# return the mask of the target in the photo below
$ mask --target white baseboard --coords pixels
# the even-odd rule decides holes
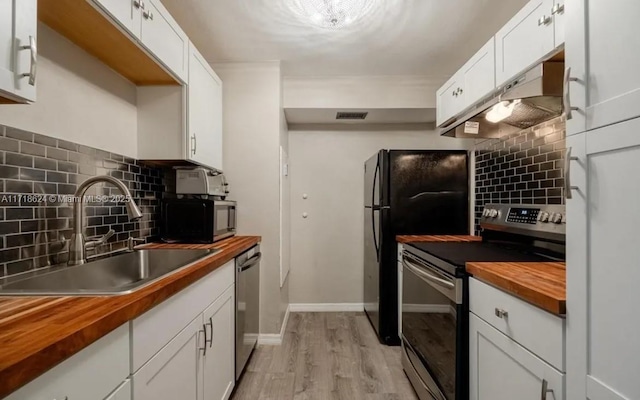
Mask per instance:
[[[430,304],[402,304],[402,312],[415,313],[451,313],[452,308],[450,305]]]
[[[291,312],[364,312],[364,303],[298,303],[296,304],[290,304],[289,309],[290,307]]]
[[[283,340],[287,325],[291,309],[291,305],[289,305],[286,310],[282,325],[281,330],[279,334],[260,334],[258,338],[258,345],[272,345],[277,346],[281,345]]]

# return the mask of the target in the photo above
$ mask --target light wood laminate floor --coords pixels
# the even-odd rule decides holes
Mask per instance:
[[[255,351],[233,396],[232,400],[376,400],[418,400],[401,366],[401,348],[385,346],[379,343],[365,313],[291,313],[282,346],[259,346]]]

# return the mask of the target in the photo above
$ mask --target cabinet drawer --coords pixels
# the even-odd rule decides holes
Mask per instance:
[[[132,321],[132,372],[136,371],[211,304],[230,286],[235,282],[235,260],[231,260],[194,284]]]
[[[62,399],[103,400],[129,376],[129,325],[125,324],[71,357],[6,398],[4,400],[43,400]]]
[[[472,277],[469,281],[470,310],[478,316],[512,339],[561,371],[565,371],[564,345],[565,339],[565,320],[559,317],[542,310],[507,293],[486,284]],[[496,310],[501,310],[507,312],[506,316],[500,317],[496,315]]]

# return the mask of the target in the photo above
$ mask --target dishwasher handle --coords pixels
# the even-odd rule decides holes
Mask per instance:
[[[244,263],[238,267],[239,272],[243,272],[247,270],[260,262],[262,256],[261,252],[259,252],[250,258]]]

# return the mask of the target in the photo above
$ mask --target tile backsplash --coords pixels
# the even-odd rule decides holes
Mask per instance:
[[[547,204],[564,204],[564,167],[565,139],[565,120],[563,116],[553,120],[499,139],[490,139],[477,144],[475,148],[476,166],[475,192],[476,196],[475,209],[476,233],[479,233],[479,221],[484,205],[488,203]]]
[[[0,126],[0,277],[66,262],[69,239],[71,235],[73,205],[71,201],[78,185],[88,178],[97,175],[109,175],[123,181],[131,192],[133,199],[143,212],[143,218],[135,222],[129,222],[124,204],[116,197],[121,194],[112,186],[100,183],[89,189],[84,214],[87,237],[101,236],[112,229],[116,232],[106,244],[86,254],[103,253],[123,248],[130,236],[148,239],[157,236],[160,206],[166,175],[163,169],[152,167],[132,158],[42,135]]]

